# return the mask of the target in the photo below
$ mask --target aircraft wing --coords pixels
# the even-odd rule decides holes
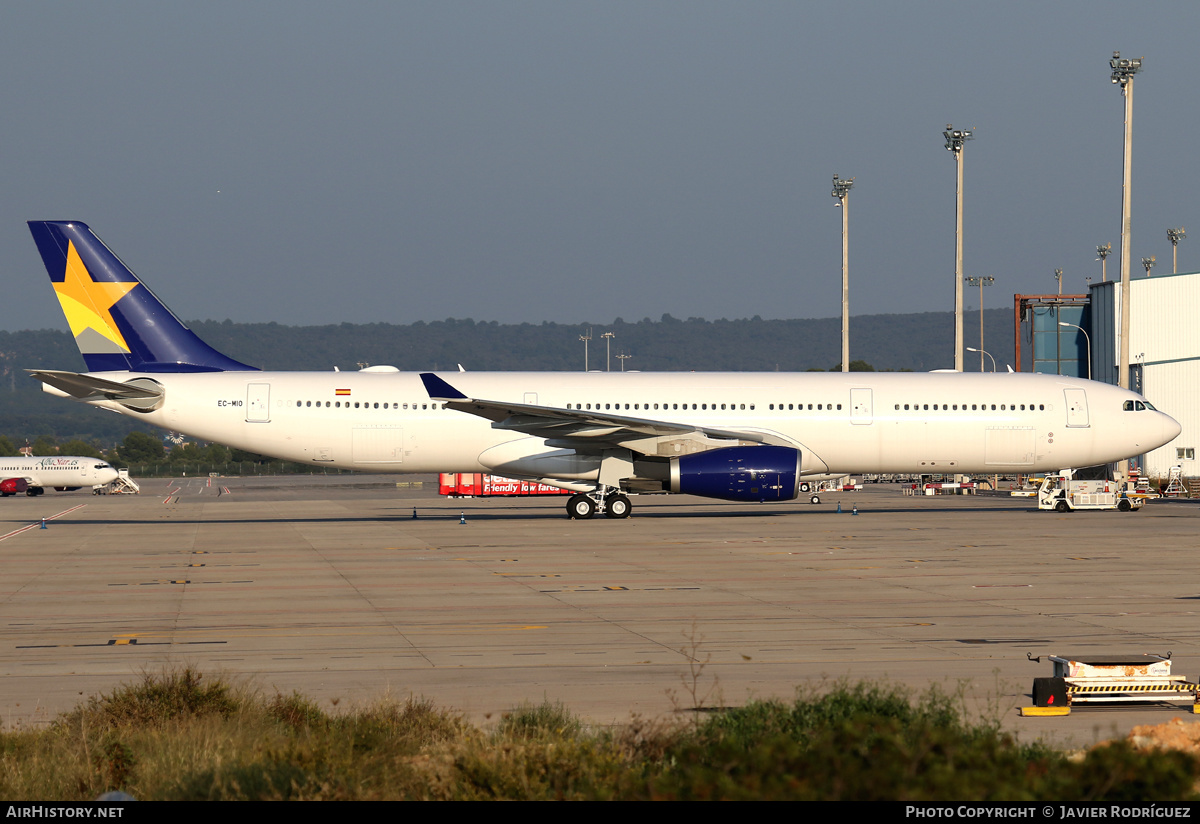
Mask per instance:
[[[703,440],[711,439],[744,443],[768,443],[774,440],[761,433],[702,426],[614,414],[592,410],[579,410],[470,398],[434,374],[421,372],[420,376],[431,399],[443,402],[447,408],[475,415],[492,421],[493,428],[520,432],[546,439],[550,446],[588,451],[619,446],[642,452],[652,451],[645,442],[658,439]]]
[[[65,371],[45,370],[25,370],[33,377],[79,400],[143,400],[156,399],[162,396],[162,388],[151,388],[106,380],[89,375]]]

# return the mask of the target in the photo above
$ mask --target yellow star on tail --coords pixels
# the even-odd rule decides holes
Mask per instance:
[[[119,346],[128,353],[129,349],[109,310],[130,291],[138,286],[138,282],[111,283],[94,281],[75,249],[74,244],[69,243],[64,281],[53,285],[73,335],[77,337],[85,329],[90,328]]]

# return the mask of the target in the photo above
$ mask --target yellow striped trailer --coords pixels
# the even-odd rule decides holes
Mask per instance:
[[[1185,676],[1171,674],[1170,652],[1165,656],[1150,654],[1136,654],[1069,656],[1045,656],[1053,665],[1052,677],[1034,679],[1033,690],[1034,708],[1060,711],[1053,713],[1030,711],[1029,715],[1062,714],[1061,709],[1089,703],[1154,703],[1190,706],[1195,713],[1200,684],[1189,682]],[[1026,654],[1029,660],[1040,663],[1041,658]]]

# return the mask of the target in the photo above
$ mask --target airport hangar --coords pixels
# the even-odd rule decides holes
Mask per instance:
[[[1132,278],[1130,285],[1130,386],[1180,423],[1183,432],[1172,442],[1137,458],[1136,464],[1144,476],[1165,481],[1172,467],[1181,466],[1183,478],[1200,488],[1200,467],[1195,450],[1200,438],[1200,337],[1195,330],[1200,313],[1200,271]],[[1086,378],[1117,385],[1120,320],[1120,280],[1091,282],[1088,295],[1014,295],[1014,307],[1017,346],[1016,363],[1021,364],[1022,321],[1026,322],[1025,339],[1033,341],[1032,371]]]

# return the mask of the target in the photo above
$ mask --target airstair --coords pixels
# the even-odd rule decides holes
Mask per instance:
[[[1183,481],[1182,472],[1182,465],[1172,466],[1169,472],[1168,483],[1167,487],[1164,492],[1164,496],[1169,497],[1188,497],[1189,493]]]
[[[118,477],[110,483],[99,485],[93,487],[93,493],[97,495],[128,494],[138,494],[140,491],[140,485],[128,475],[128,469],[118,469]]]

